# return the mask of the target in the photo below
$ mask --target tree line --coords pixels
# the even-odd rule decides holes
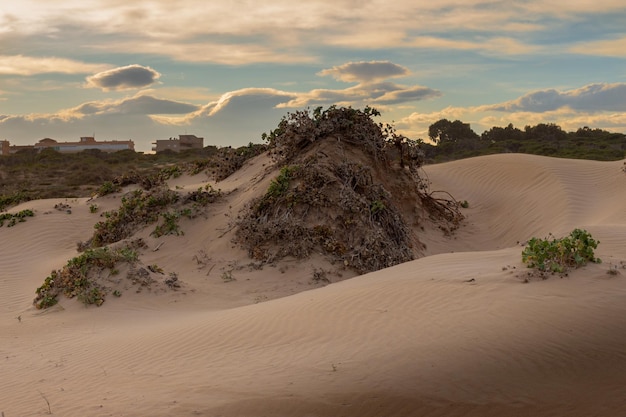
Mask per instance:
[[[459,120],[451,121],[447,119],[442,119],[429,126],[428,136],[435,145],[423,142],[422,146],[427,162],[441,162],[482,155],[501,153],[523,153],[568,158],[602,160],[620,160],[626,157],[626,135],[607,131],[602,129],[593,129],[586,126],[571,132],[564,131],[560,126],[552,123],[541,123],[534,126],[527,126],[522,130],[510,124],[505,127],[493,127],[479,135],[471,129],[470,124]]]

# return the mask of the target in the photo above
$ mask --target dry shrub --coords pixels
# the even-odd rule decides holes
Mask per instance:
[[[245,161],[251,158],[261,154],[267,150],[267,145],[255,144],[250,143],[249,145],[241,147],[235,149],[230,147],[220,148],[212,159],[207,162],[205,166],[207,171],[214,180],[218,182],[225,179],[242,167]]]
[[[371,117],[378,114],[374,109],[358,110],[332,107],[325,111],[317,109],[312,113],[305,111],[290,114],[283,119],[276,130],[265,136],[274,159],[282,166],[280,173],[272,182],[265,195],[251,203],[246,211],[238,217],[235,241],[247,249],[251,257],[268,263],[286,256],[305,258],[315,251],[323,253],[360,273],[374,271],[414,259],[421,245],[408,224],[400,207],[405,208],[407,199],[411,201],[410,205],[423,207],[440,220],[458,223],[462,217],[458,209],[453,209],[455,202],[432,198],[418,174],[423,158],[417,143],[397,134],[392,127],[374,123]],[[454,212],[454,218],[445,217]]]

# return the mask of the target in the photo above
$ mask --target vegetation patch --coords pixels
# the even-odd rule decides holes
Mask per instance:
[[[358,110],[333,106],[326,110],[301,111],[285,116],[274,131],[263,136],[269,143],[270,152],[280,169],[263,196],[252,202],[238,219],[235,241],[244,247],[252,258],[264,262],[272,262],[286,256],[305,258],[315,252],[324,254],[333,262],[338,262],[360,273],[374,271],[414,259],[421,246],[403,213],[407,210],[412,214],[411,223],[415,222],[423,210],[446,225],[459,224],[463,217],[457,202],[431,196],[427,185],[418,172],[424,160],[418,143],[396,133],[392,126],[374,123],[373,117],[380,114],[374,109]]]
[[[149,192],[140,189],[132,191],[122,197],[121,204],[118,210],[103,213],[104,220],[94,224],[95,231],[91,239],[83,246],[88,247],[98,247],[113,243],[129,237],[141,227],[158,221],[160,213],[164,212],[170,205],[178,201],[179,194],[165,187],[160,187]]]
[[[25,222],[27,217],[34,217],[34,213],[31,209],[26,209],[13,214],[9,213],[0,213],[0,227],[4,226],[5,222],[7,222],[7,227],[12,227],[21,222]]]
[[[203,173],[217,181],[224,179],[241,167],[246,160],[262,153],[267,149],[267,144],[250,144],[239,148],[208,146],[202,149],[185,150],[180,152],[160,152],[156,154],[145,154],[128,150],[109,153],[93,149],[75,153],[61,153],[52,149],[46,149],[39,152],[33,149],[19,151],[15,154],[0,157],[0,212],[20,203],[34,199],[90,197],[96,194],[101,196],[122,191],[123,185],[136,184],[147,190],[162,183],[167,179],[186,173],[193,175]]]
[[[0,195],[0,211],[4,211],[8,208],[26,201],[29,201],[31,198],[23,192],[15,192],[11,194],[5,195]]]
[[[544,272],[559,273],[564,273],[573,268],[577,268],[590,262],[601,263],[600,259],[595,257],[594,251],[597,247],[599,242],[593,239],[591,235],[586,230],[578,229],[574,229],[568,236],[558,239],[551,235],[544,239],[534,238],[530,239],[522,253],[522,261],[530,268],[535,268],[540,271]]]
[[[117,210],[109,211],[102,213],[103,220],[95,224],[95,232],[89,241],[80,244],[80,249],[91,247],[99,247],[123,240],[131,236],[142,227],[159,222],[152,234],[157,237],[170,234],[183,235],[178,223],[181,216],[194,219],[207,205],[216,201],[221,197],[221,190],[215,190],[209,185],[184,195],[170,189],[166,186],[162,185],[149,190],[138,189],[130,192],[122,197],[120,206]]]
[[[57,303],[59,294],[63,294],[69,298],[76,297],[85,304],[93,304],[100,306],[105,300],[108,291],[106,287],[97,282],[96,278],[101,271],[107,270],[114,275],[118,264],[123,263],[132,264],[138,260],[137,243],[114,249],[105,247],[89,249],[78,256],[69,260],[67,264],[60,270],[53,270],[36,291],[37,296],[34,300],[34,305],[39,309],[51,307]]]
[[[570,132],[563,131],[560,126],[552,123],[540,123],[534,126],[527,126],[522,130],[510,124],[505,128],[495,126],[479,135],[471,129],[470,124],[457,120],[451,121],[446,119],[442,119],[429,126],[429,139],[435,144],[423,143],[421,147],[425,154],[427,162],[440,162],[484,155],[513,152],[574,159],[607,160],[622,160],[626,155],[626,135],[622,133],[615,133],[600,129],[593,129],[586,126]]]

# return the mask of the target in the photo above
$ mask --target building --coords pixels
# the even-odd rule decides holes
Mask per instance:
[[[156,145],[151,149],[156,152],[161,152],[167,150],[178,152],[190,149],[203,149],[204,145],[203,144],[204,138],[197,137],[194,135],[179,135],[179,139],[170,138],[166,140],[157,140],[152,144]]]
[[[94,137],[81,137],[79,142],[57,142],[56,140],[48,138],[43,139],[33,146],[34,148],[40,151],[44,149],[53,149],[62,153],[74,153],[89,149],[97,149],[104,152],[114,152],[122,150],[130,150],[134,151],[134,143],[132,140],[122,141],[112,140],[114,141],[96,141]]]
[[[51,149],[63,153],[75,153],[90,149],[97,149],[104,152],[114,152],[122,150],[130,150],[134,151],[134,143],[132,140],[122,141],[112,140],[114,141],[96,141],[94,137],[81,137],[79,142],[59,142],[50,138],[46,138],[42,139],[34,145],[10,145],[9,141],[1,141],[1,154],[4,155],[14,154],[21,150],[33,149],[39,151],[46,149]]]

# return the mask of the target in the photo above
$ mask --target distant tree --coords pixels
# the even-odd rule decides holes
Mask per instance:
[[[442,152],[448,154],[462,150],[475,150],[481,147],[481,137],[473,131],[468,123],[464,123],[460,120],[450,121],[446,119],[442,119],[429,126],[429,138],[439,146]]]
[[[584,127],[578,129],[573,135],[576,137],[582,137],[586,138],[601,137],[610,135],[612,133],[602,129],[596,128],[597,129],[592,129],[588,126],[584,126]]]
[[[557,143],[560,141],[566,139],[567,133],[561,129],[561,127],[553,123],[541,123],[533,127],[529,126],[525,127],[526,138],[529,139],[546,142]]]
[[[503,128],[494,126],[489,130],[483,132],[481,136],[482,140],[489,143],[512,141],[520,141],[524,139],[524,132],[521,130],[515,127],[510,123],[507,127]]]

